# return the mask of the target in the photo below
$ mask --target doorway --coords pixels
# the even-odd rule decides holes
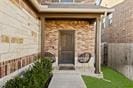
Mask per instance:
[[[75,38],[74,34],[75,36],[75,31],[73,30],[60,30],[59,33],[59,59],[58,63],[61,64],[73,64],[74,66],[74,60],[75,48],[74,50],[75,44]]]

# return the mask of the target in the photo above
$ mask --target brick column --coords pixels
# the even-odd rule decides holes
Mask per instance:
[[[100,17],[96,19],[96,39],[95,52],[95,72],[96,74],[100,74],[101,72],[101,18]]]

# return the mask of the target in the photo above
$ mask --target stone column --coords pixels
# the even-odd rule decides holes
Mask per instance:
[[[42,15],[41,18],[41,56],[45,51],[44,50],[45,38],[45,19]]]
[[[100,74],[101,72],[101,18],[100,17],[96,19],[96,37],[95,50],[95,72],[96,74]]]

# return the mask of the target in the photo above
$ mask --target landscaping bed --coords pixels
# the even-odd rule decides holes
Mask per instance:
[[[87,86],[87,88],[133,88],[133,81],[132,81],[128,79],[120,73],[111,69],[112,68],[106,67],[102,67],[102,71],[104,76],[104,79],[100,79],[88,76],[83,76],[83,78]]]
[[[47,88],[50,81],[52,77],[52,72],[51,74],[52,69],[52,65],[50,60],[48,58],[42,57],[41,57],[39,61],[35,62],[35,64],[30,68],[28,68],[30,69],[26,71],[23,75],[16,77],[15,78],[8,81],[3,88]]]

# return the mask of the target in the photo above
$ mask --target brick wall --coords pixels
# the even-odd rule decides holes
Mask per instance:
[[[90,52],[93,56],[94,55],[95,45],[95,31],[94,24],[90,25],[89,22],[90,21],[82,20],[78,20],[74,19],[76,20],[46,20],[46,24],[45,37],[45,51],[50,52],[56,56],[58,59],[58,46],[59,34],[59,30],[75,30],[75,58],[82,53],[86,52]],[[77,61],[76,59],[75,61]]]
[[[103,38],[102,40],[106,42],[113,43],[132,43],[133,41],[133,29],[132,31],[133,25],[133,1],[131,0],[126,0],[126,1],[122,3],[117,5],[113,8],[115,8],[115,10],[113,14],[113,21],[112,25],[107,28],[103,30],[103,35],[102,39]]]
[[[40,52],[40,22],[37,17],[37,15],[26,5],[27,4],[22,1],[24,0],[0,0],[0,77],[2,77],[11,73],[33,62]]]

